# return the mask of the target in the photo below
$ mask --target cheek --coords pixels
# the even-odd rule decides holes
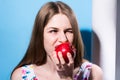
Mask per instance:
[[[54,49],[54,47],[55,37],[53,37],[49,35],[50,36],[45,35],[44,38],[44,46],[46,53],[50,55],[53,51]]]
[[[67,37],[70,43],[73,43],[73,38],[74,38],[73,34],[67,34]]]
[[[45,35],[47,36],[44,36],[44,44],[47,44],[48,42],[48,46],[50,43],[52,45],[54,43],[55,39],[55,37],[49,35]]]

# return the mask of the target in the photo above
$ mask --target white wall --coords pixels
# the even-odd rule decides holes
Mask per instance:
[[[92,7],[93,11],[92,9],[92,23],[93,31],[96,35],[97,36],[99,41],[99,45],[100,51],[99,50],[100,55],[99,58],[99,62],[98,62],[102,69],[103,69],[104,75],[104,79],[102,80],[115,80],[115,62],[116,46],[116,0],[93,0]],[[96,52],[94,51],[97,50],[94,46],[98,44],[94,42],[94,39],[93,42],[93,52]],[[98,53],[94,53],[92,53],[96,55],[97,58],[98,56],[96,54]],[[94,55],[93,59],[94,61],[94,58],[95,56]]]

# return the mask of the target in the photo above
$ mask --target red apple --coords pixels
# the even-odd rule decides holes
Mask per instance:
[[[63,43],[59,45],[55,48],[55,50],[57,54],[58,59],[59,59],[58,54],[59,51],[62,52],[62,55],[66,63],[70,62],[69,61],[67,55],[68,52],[71,53],[71,54],[73,58],[74,54],[72,47],[69,42],[64,42],[66,43]]]

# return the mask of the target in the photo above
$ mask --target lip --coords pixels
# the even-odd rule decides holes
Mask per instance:
[[[56,44],[55,48],[59,46],[61,44],[57,45]]]
[[[63,43],[58,43],[60,44],[56,44],[55,47],[55,48],[61,44]]]

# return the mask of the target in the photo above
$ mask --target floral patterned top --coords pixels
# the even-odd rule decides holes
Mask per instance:
[[[75,75],[73,80],[89,80],[90,72],[92,67],[92,63],[86,62],[84,62],[81,66],[79,70],[76,75]],[[22,67],[22,80],[38,80],[38,79],[35,74],[33,69],[33,65],[32,64],[30,65],[26,65]],[[82,72],[82,77],[81,78],[79,77],[81,74]]]
[[[35,75],[34,71],[33,70],[33,65],[32,64],[30,65],[26,65],[22,67],[22,80],[38,80]]]

